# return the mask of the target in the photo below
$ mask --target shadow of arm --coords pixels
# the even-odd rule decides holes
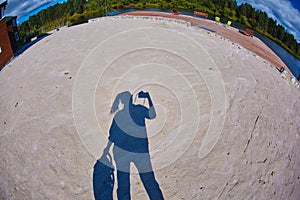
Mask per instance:
[[[149,109],[148,113],[149,119],[154,119],[156,117],[156,113],[155,108],[153,104],[152,100],[149,93],[146,94],[148,94],[147,98],[149,103]]]

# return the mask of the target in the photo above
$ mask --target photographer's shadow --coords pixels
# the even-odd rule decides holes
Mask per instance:
[[[112,161],[109,152],[110,147],[113,143],[113,155],[116,165],[118,186],[117,191],[118,200],[128,200],[131,198],[130,191],[130,164],[133,163],[138,171],[143,184],[148,195],[151,200],[160,200],[164,199],[161,190],[153,172],[149,151],[149,146],[145,121],[147,119],[154,119],[156,115],[155,109],[150,96],[148,92],[141,92],[138,94],[139,98],[143,98],[148,100],[149,108],[142,105],[137,105],[133,104],[133,98],[130,92],[126,91],[117,95],[111,109],[111,114],[115,113],[109,132],[109,140],[100,159],[95,164],[94,169],[93,182],[95,199],[112,199],[112,195],[114,179]],[[119,104],[123,103],[123,108],[119,110]]]

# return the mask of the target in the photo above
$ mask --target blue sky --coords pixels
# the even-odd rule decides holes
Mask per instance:
[[[9,15],[18,16],[17,20],[19,24],[20,23],[27,20],[29,17],[30,16],[36,14],[40,11],[58,3],[66,2],[68,0],[8,0],[8,4],[5,11],[5,15],[7,16]],[[3,2],[5,0],[0,0],[0,2]]]
[[[255,8],[264,11],[268,14],[268,16],[276,20],[279,24],[283,25],[287,31],[288,32],[294,35],[296,40],[300,43],[300,1],[298,0],[237,0],[238,6],[242,3],[246,3],[246,2],[250,4]]]
[[[293,34],[298,42],[300,42],[300,33],[299,29],[300,25],[300,0],[237,0],[238,5],[239,4],[247,2],[257,9],[265,11],[268,15],[274,19],[280,24],[284,26],[289,33]],[[42,9],[46,8],[57,3],[64,2],[67,0],[8,0],[8,5],[5,12],[5,15],[13,15],[18,16],[18,23],[28,19],[29,15],[35,14]],[[5,0],[0,0],[1,2]]]

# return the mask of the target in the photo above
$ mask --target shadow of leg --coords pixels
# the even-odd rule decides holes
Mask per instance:
[[[141,173],[139,174],[145,188],[147,192],[150,199],[151,200],[162,200],[164,199],[158,183],[155,178],[154,173],[155,172],[147,172],[145,173]]]
[[[130,200],[130,173],[126,172],[118,171],[117,172],[118,187],[117,192],[118,200]]]

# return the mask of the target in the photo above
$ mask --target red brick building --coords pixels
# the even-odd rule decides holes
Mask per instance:
[[[10,17],[12,16],[4,17],[3,18],[5,8],[7,4],[7,1],[2,2],[4,3],[0,3],[0,69],[14,56],[14,52],[17,50],[20,43],[19,35],[17,25],[16,19],[17,17],[16,16]]]

